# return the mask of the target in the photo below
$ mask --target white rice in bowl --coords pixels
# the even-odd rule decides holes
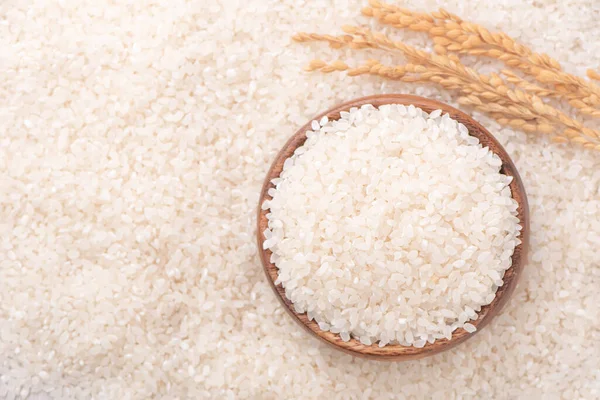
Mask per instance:
[[[395,343],[418,347],[442,338],[450,339],[453,331],[460,327],[472,333],[476,327],[468,322],[476,319],[482,306],[491,303],[506,271],[510,266],[521,228],[517,214],[518,203],[512,198],[509,186],[513,178],[500,173],[501,159],[468,133],[467,128],[437,110],[429,114],[413,106],[385,105],[378,108],[366,105],[343,113],[337,121],[313,121],[305,143],[288,159],[262,207],[269,210],[263,247],[272,251],[272,260],[280,271],[276,284],[281,283],[297,311],[317,321],[321,329],[337,333],[347,342],[353,336],[366,345]]]

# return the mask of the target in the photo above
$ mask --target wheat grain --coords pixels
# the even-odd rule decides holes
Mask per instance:
[[[587,70],[587,75],[590,79],[595,80],[596,80],[600,81],[600,73],[597,72],[591,69]]]

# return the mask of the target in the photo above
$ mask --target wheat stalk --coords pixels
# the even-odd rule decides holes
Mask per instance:
[[[321,60],[312,60],[307,67],[307,70],[328,73],[345,70],[348,76],[356,76],[366,74],[406,82],[421,82],[438,83],[446,88],[458,89],[453,81],[430,72],[425,72],[415,75],[409,75],[423,69],[410,63],[404,66],[386,66],[375,60],[370,60],[362,66],[352,68],[342,61],[338,61],[329,64]],[[556,133],[556,127],[546,118],[537,115],[527,108],[514,105],[504,106],[500,104],[484,102],[476,95],[470,94],[457,99],[460,104],[471,106],[479,111],[485,112],[502,124],[521,129],[528,132]],[[588,140],[586,143],[595,143]]]
[[[347,71],[350,75],[371,74],[390,79],[396,79],[408,82],[425,81],[436,83],[447,89],[459,91],[463,96],[461,102],[491,115],[501,123],[522,129],[529,132],[536,131],[548,133],[557,131],[556,125],[564,126],[564,130],[558,133],[561,141],[567,140],[600,150],[600,132],[590,129],[562,112],[543,102],[539,96],[517,89],[511,89],[498,74],[482,75],[447,56],[429,53],[415,48],[404,43],[391,40],[384,34],[371,32],[366,29],[349,26],[343,28],[347,35],[336,36],[300,33],[293,38],[297,41],[324,41],[335,47],[347,46],[351,48],[376,48],[402,52],[411,63],[404,66],[385,66],[375,61],[356,68],[349,68],[342,60],[329,65],[318,59],[309,64],[308,70],[318,70],[322,72]],[[503,118],[495,118],[503,114]]]
[[[545,103],[539,97],[520,90],[511,90],[500,77],[494,74],[489,77],[479,74],[475,71],[443,56],[420,51],[401,42],[393,41],[383,34],[379,33],[373,33],[365,29],[354,27],[345,27],[344,31],[359,38],[357,42],[364,46],[402,51],[412,62],[418,62],[445,72],[457,79],[448,81],[447,88],[465,91],[473,90],[482,93],[479,95],[489,100],[495,100],[501,102],[511,101],[521,106],[530,108],[546,118],[562,124],[568,128],[579,130],[587,137],[593,139],[600,139],[600,132],[585,127],[580,122],[573,119],[564,113]],[[440,82],[444,84],[445,80]]]
[[[572,106],[584,113],[590,115],[590,108],[600,106],[600,87],[584,79],[564,72],[558,62],[547,55],[536,53],[504,33],[492,33],[481,25],[467,22],[443,9],[430,14],[418,13],[375,0],[370,0],[370,7],[363,9],[363,14],[376,18],[382,22],[398,28],[407,28],[414,31],[426,32],[433,40],[435,44],[434,49],[438,54],[456,53],[492,57],[500,60],[510,67],[518,69],[541,83],[552,86],[557,97],[567,99]],[[587,76],[600,76],[593,71]]]
[[[351,76],[366,74],[407,82],[429,82],[460,93],[459,102],[486,113],[501,123],[529,132],[541,132],[555,135],[552,140],[560,143],[569,141],[600,150],[600,132],[587,127],[574,118],[544,102],[541,98],[553,98],[565,100],[579,112],[596,118],[600,117],[600,86],[582,78],[564,72],[560,64],[548,55],[536,53],[504,33],[493,33],[482,26],[465,21],[443,9],[432,13],[419,13],[375,0],[370,0],[370,7],[363,9],[363,13],[395,27],[425,32],[434,40],[434,53],[422,51],[404,43],[392,40],[383,34],[352,26],[344,27],[345,35],[338,36],[300,33],[293,38],[298,41],[324,41],[334,48],[348,47],[354,49],[373,48],[402,53],[410,63],[405,65],[387,66],[376,60],[371,60],[363,65],[352,68],[341,60],[328,64],[320,60],[313,60],[306,70],[326,72],[344,71]],[[502,76],[496,74],[484,75],[464,66],[455,54],[464,54],[493,57],[535,79],[539,83],[534,83],[507,69],[501,71]],[[600,80],[600,74],[590,69],[587,74],[591,80]]]
[[[370,7],[363,9],[363,14],[377,17],[382,22],[400,27],[405,27],[430,33],[434,37],[438,37],[438,44],[446,47],[450,46],[452,51],[474,49],[485,45],[501,51],[501,53],[490,53],[497,56],[506,56],[511,55],[523,57],[531,57],[528,61],[532,64],[541,67],[556,70],[562,70],[558,62],[547,55],[534,53],[527,47],[520,44],[504,33],[492,33],[481,25],[464,21],[459,17],[443,9],[430,14],[418,13],[375,0],[370,0]],[[508,58],[508,60],[516,66],[521,63],[513,58]],[[523,65],[524,69],[529,65]]]

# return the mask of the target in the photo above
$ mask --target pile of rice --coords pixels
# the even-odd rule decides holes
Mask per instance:
[[[291,0],[165,1],[7,0],[0,2],[0,399],[164,399],[395,398],[594,399],[600,397],[600,267],[597,250],[600,243],[600,159],[597,153],[551,144],[544,138],[504,129],[480,115],[474,115],[499,139],[517,165],[529,195],[531,215],[531,257],[510,304],[489,326],[456,349],[419,361],[392,364],[356,359],[325,347],[299,329],[279,305],[264,275],[255,244],[255,212],[262,181],[276,153],[303,122],[333,105],[359,96],[387,92],[413,93],[455,104],[455,100],[437,89],[338,75],[305,74],[301,67],[314,57],[331,60],[350,56],[320,45],[300,47],[289,39],[298,30],[334,33],[344,24],[365,22],[356,18],[365,3],[337,0],[328,3]],[[511,0],[492,2],[447,0],[443,7],[492,28],[499,27],[540,51],[552,54],[571,72],[582,74],[587,67],[600,65],[599,29],[596,0],[573,0],[548,4]],[[401,5],[419,10],[435,10],[437,1],[406,0]],[[430,43],[424,36],[395,32],[419,47]]]
[[[313,122],[305,143],[288,159],[262,207],[269,210],[263,247],[273,250],[272,260],[279,270],[277,284],[281,283],[297,311],[317,321],[321,329],[339,333],[344,342],[354,336],[367,345],[377,342],[381,346],[391,343],[421,347],[443,337],[449,339],[458,327],[474,333],[476,327],[468,322],[477,318],[477,312],[494,299],[496,289],[503,284],[502,276],[511,265],[511,257],[519,239],[518,203],[512,198],[509,185],[513,178],[500,173],[501,159],[468,133],[468,129],[437,109],[429,115],[417,107],[392,104],[376,108],[369,104],[342,113],[338,120]]]

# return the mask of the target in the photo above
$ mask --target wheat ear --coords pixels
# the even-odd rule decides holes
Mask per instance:
[[[565,98],[584,113],[590,115],[589,108],[600,106],[600,87],[584,79],[564,72],[558,62],[546,54],[535,53],[529,48],[519,43],[505,33],[493,33],[480,25],[467,22],[443,9],[430,14],[418,13],[375,0],[370,0],[370,7],[363,9],[363,14],[376,18],[382,22],[398,28],[405,28],[415,31],[426,32],[433,40],[435,44],[434,49],[438,54],[445,54],[449,52],[492,57],[500,60],[510,67],[518,69],[531,76],[539,82],[553,87],[557,95]],[[593,72],[590,77],[598,75]]]
[[[579,122],[543,102],[540,97],[518,90],[511,90],[497,73],[489,76],[480,74],[445,56],[418,50],[401,42],[396,42],[381,33],[374,33],[362,28],[348,26],[343,28],[347,35],[336,36],[300,33],[293,38],[301,42],[314,40],[327,42],[334,46],[348,46],[352,48],[378,48],[402,52],[411,63],[407,66],[387,67],[375,61],[349,71],[352,76],[366,73],[392,79],[396,79],[413,82],[418,81],[428,81],[436,83],[447,89],[459,91],[466,96],[462,99],[463,104],[468,104],[481,111],[496,115],[503,111],[505,116],[509,117],[505,123],[528,131],[539,130],[543,132],[550,132],[551,123],[563,125],[566,129],[562,132],[563,138],[585,146],[600,149],[600,133],[584,126]],[[347,65],[340,61],[333,64],[326,64],[319,60],[309,64],[309,70],[319,70],[323,72],[343,71],[349,69]],[[407,72],[419,74],[416,76],[406,75]],[[535,121],[524,123],[520,121]],[[468,103],[463,99],[470,99]]]

